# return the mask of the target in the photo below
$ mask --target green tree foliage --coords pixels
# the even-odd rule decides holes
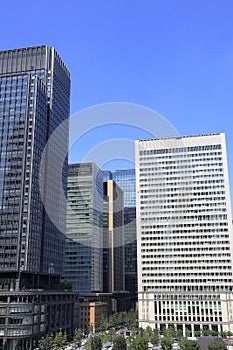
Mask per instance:
[[[164,337],[167,338],[174,338],[176,336],[176,332],[174,327],[171,326],[165,329],[164,330]]]
[[[135,337],[132,341],[128,348],[128,350],[148,350],[148,340],[146,336],[141,336],[139,335]]]
[[[109,326],[109,322],[107,318],[103,317],[102,316],[99,327],[100,331],[105,331],[107,330]]]
[[[143,333],[149,340],[152,334],[152,330],[150,326],[147,326]]]
[[[115,333],[114,329],[110,329],[109,332],[109,341],[111,341],[111,343],[114,339],[116,335],[116,331]]]
[[[102,341],[100,336],[94,336],[90,338],[89,338],[85,345],[85,349],[88,350],[101,350],[102,348]]]
[[[180,342],[180,349],[183,350],[199,350],[200,348],[200,347],[197,341],[196,340],[192,340],[183,338]]]
[[[111,336],[108,331],[106,332],[107,331],[102,331],[97,334],[101,337],[102,343],[106,343],[110,341],[111,337]]]
[[[169,337],[165,337],[163,338],[162,338],[160,343],[162,350],[172,350],[172,346],[173,342],[171,338]]]
[[[89,338],[86,342],[84,346],[86,350],[91,350],[91,338]]]
[[[144,330],[145,332],[144,328],[140,327],[138,330],[138,335],[143,336],[144,334]]]
[[[208,345],[208,350],[226,350],[227,348],[225,343],[221,341],[211,341]]]
[[[214,330],[207,329],[203,329],[202,331],[202,335],[205,336],[217,336],[218,334],[218,332]]]
[[[76,328],[74,333],[73,340],[74,343],[78,343],[79,344],[82,338],[82,331],[80,329]]]
[[[158,329],[154,329],[154,331],[153,329],[150,337],[150,342],[151,342],[153,346],[158,346],[159,344],[159,339],[160,333]]]
[[[195,336],[196,337],[200,337],[202,334],[201,330],[196,331],[194,332]]]
[[[46,334],[48,335],[43,336],[40,340],[39,342],[39,346],[41,350],[47,350],[51,348],[53,344],[53,337],[52,333],[51,335]]]
[[[95,337],[91,338],[91,350],[101,350],[102,348],[102,344],[101,337],[97,336],[93,336]]]
[[[159,343],[159,341],[160,333],[158,329],[153,329],[152,331],[151,327],[147,326],[146,329],[140,328],[138,330],[138,334],[141,336],[145,336],[152,344],[153,345],[158,345]]]
[[[225,338],[228,337],[232,337],[233,335],[233,333],[229,331],[222,331],[221,334],[221,336]]]
[[[113,348],[111,349],[116,350],[126,350],[127,346],[126,341],[124,337],[125,336],[118,336],[114,338],[113,343]]]
[[[178,340],[181,340],[183,337],[183,331],[180,329],[179,328],[176,332],[176,336]]]
[[[56,334],[53,341],[52,346],[53,350],[57,350],[63,348],[67,342],[67,335],[65,331],[64,334],[60,328],[60,331],[56,333]]]
[[[102,318],[101,321],[99,329],[102,331],[104,331],[110,328],[121,327],[125,327],[129,329],[138,328],[138,316],[137,312],[120,312],[109,316],[109,318]]]

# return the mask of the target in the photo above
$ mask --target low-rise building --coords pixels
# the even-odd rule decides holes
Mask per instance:
[[[68,339],[72,337],[78,321],[78,297],[77,293],[61,291],[51,291],[34,290],[30,291],[22,291],[18,292],[12,291],[0,291],[0,349],[32,349],[37,346],[40,338],[46,334],[55,333],[61,329],[67,334]]]
[[[79,326],[82,330],[86,330],[88,329],[93,330],[94,333],[96,329],[97,330],[100,325],[102,319],[108,316],[108,304],[105,302],[99,302],[81,301],[79,307],[79,311],[80,309],[79,316]]]

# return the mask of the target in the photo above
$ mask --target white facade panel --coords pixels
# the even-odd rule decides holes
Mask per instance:
[[[217,330],[230,330],[232,326],[226,311],[228,303],[224,294],[231,295],[232,289],[232,219],[225,139],[225,134],[218,134],[168,138],[136,141],[136,184],[137,216],[138,268],[139,316],[140,325],[145,328],[149,323],[155,327],[163,327],[172,324],[181,329],[185,332],[185,326],[193,333],[207,327]]]

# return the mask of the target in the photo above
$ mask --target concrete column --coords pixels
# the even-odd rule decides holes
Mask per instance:
[[[191,335],[192,337],[195,336],[194,331],[194,324],[191,324]]]

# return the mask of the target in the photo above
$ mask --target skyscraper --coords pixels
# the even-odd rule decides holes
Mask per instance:
[[[68,170],[67,201],[67,220],[65,252],[65,262],[64,279],[72,283],[73,290],[81,292],[103,291],[103,280],[102,271],[103,243],[103,178],[102,173],[95,163],[78,163],[70,164]]]
[[[105,180],[112,179],[117,183],[124,193],[124,239],[125,271],[125,290],[130,292],[132,299],[132,307],[136,307],[137,295],[137,252],[136,229],[136,196],[135,173],[135,169],[120,169],[113,171],[103,171],[104,178]]]
[[[49,325],[48,309],[51,302],[57,308],[57,300],[61,297],[50,292],[49,296],[41,295],[37,288],[48,289],[55,289],[59,287],[63,264],[63,253],[65,225],[66,204],[63,199],[66,189],[68,138],[68,122],[65,122],[53,147],[47,147],[44,166],[40,168],[42,154],[49,138],[57,126],[69,118],[70,92],[70,73],[55,50],[46,46],[37,46],[0,52],[0,159],[0,231],[0,292],[1,306],[0,345],[10,349],[17,347],[31,349],[35,340],[46,331],[55,330],[62,328],[71,333],[71,321],[66,317],[58,319],[58,312],[53,311],[53,319]],[[56,175],[60,170],[60,164],[64,159],[60,186],[56,183],[57,179]],[[53,211],[54,217],[52,222],[43,205]],[[42,175],[44,187],[40,189],[39,179]],[[41,198],[43,192],[43,204]],[[8,307],[10,302],[12,308]]]
[[[124,291],[125,289],[124,252],[124,194],[120,187],[112,180],[106,180],[103,184],[103,292]]]
[[[143,327],[149,326],[161,328],[171,325],[183,331],[189,330],[193,335],[206,329],[218,331],[233,331],[232,261],[232,218],[227,163],[226,147],[224,134],[217,134],[167,138],[136,141],[136,167],[137,213],[138,224],[137,231],[138,253],[139,324]]]

